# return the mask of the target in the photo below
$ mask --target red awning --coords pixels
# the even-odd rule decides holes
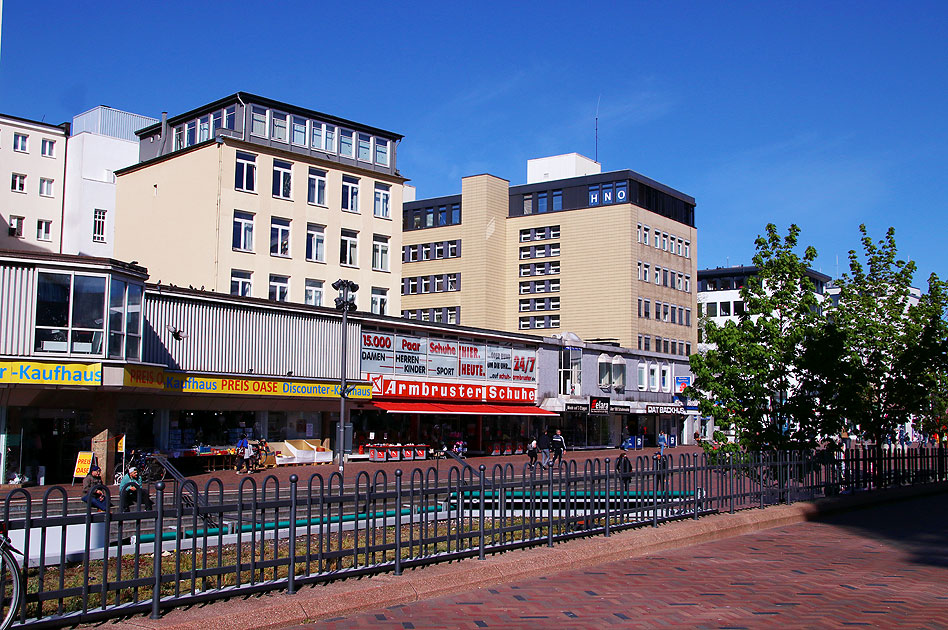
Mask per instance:
[[[558,414],[530,405],[490,405],[482,403],[426,403],[404,402],[372,401],[372,405],[389,413],[447,414],[465,415],[558,415]]]

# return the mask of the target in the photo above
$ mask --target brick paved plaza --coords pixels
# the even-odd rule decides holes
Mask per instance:
[[[548,576],[296,627],[302,629],[352,629],[519,628],[684,627],[704,629],[769,628],[948,628],[948,534],[945,525],[948,514],[948,494],[848,512],[818,523],[803,523],[582,570],[552,565]]]

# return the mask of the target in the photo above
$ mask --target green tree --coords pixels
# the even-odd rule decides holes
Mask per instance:
[[[718,426],[734,426],[743,445],[750,449],[814,446],[819,435],[834,431],[835,426],[824,426],[837,416],[818,413],[821,392],[825,390],[827,358],[807,348],[820,348],[820,352],[832,352],[842,347],[834,333],[824,328],[821,307],[812,281],[806,273],[818,254],[813,247],[806,247],[801,257],[796,252],[800,231],[799,226],[791,225],[786,236],[782,238],[773,224],[767,224],[765,235],[757,237],[754,262],[759,274],[750,278],[741,291],[746,311],[737,323],[729,322],[720,327],[709,321],[703,330],[710,349],[692,356],[690,360],[695,381],[685,394],[697,401],[702,414],[713,416]]]
[[[911,375],[917,375],[917,379],[905,378],[905,386],[912,390],[908,393],[916,426],[927,433],[944,433],[948,424],[948,339],[948,322],[945,317],[948,312],[948,285],[934,273],[929,277],[927,293],[921,296],[918,304],[910,308],[909,338],[915,340],[914,350],[907,353],[899,367],[901,373]]]

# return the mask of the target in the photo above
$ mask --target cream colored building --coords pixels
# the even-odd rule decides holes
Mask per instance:
[[[6,115],[0,115],[0,172],[5,177],[6,185],[0,187],[0,216],[7,227],[0,235],[0,249],[31,251],[61,252],[63,213],[63,195],[67,140],[69,133],[69,123],[57,126]]]
[[[694,199],[629,170],[590,174],[590,160],[572,154],[531,161],[529,172],[538,180],[512,187],[504,180],[488,174],[463,178],[461,195],[408,202],[403,209],[402,313],[405,317],[457,323],[469,326],[553,335],[569,331],[586,340],[596,340],[650,352],[687,356],[696,345],[696,230],[694,226]],[[567,171],[579,168],[580,176],[550,180],[545,174]]]
[[[116,258],[139,261],[158,282],[259,298],[332,306],[331,283],[341,277],[360,284],[356,300],[358,309],[386,314],[400,313],[398,253],[401,249],[401,231],[393,218],[401,204],[403,179],[396,168],[396,148],[401,135],[245,93],[239,93],[138,131],[141,163],[117,172]]]

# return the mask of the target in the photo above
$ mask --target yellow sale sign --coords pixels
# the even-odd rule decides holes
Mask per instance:
[[[78,454],[74,472],[73,478],[84,477],[88,474],[94,459],[94,453],[91,451],[80,451]]]

